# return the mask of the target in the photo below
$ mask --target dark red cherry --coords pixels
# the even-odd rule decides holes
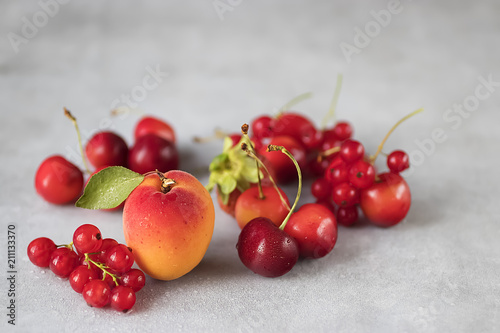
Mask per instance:
[[[85,148],[85,152],[88,160],[95,168],[100,168],[110,166],[127,166],[128,147],[123,138],[112,132],[99,132],[92,137],[88,142]]]
[[[298,245],[295,239],[280,229],[268,219],[259,217],[252,220],[242,229],[236,246],[238,251],[239,258],[246,267],[258,274],[267,277],[276,277],[284,275],[291,270],[298,260],[299,252]]]
[[[143,174],[152,171],[158,170],[161,172],[166,172],[170,170],[178,169],[179,161],[178,151],[173,143],[158,136],[153,134],[147,134],[138,138],[135,144],[131,149],[129,155],[129,168],[138,173]]]

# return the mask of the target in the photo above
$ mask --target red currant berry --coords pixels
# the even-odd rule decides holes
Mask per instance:
[[[335,129],[326,129],[324,130],[323,131],[323,139],[321,145],[321,149],[322,151],[326,151],[331,149],[335,147],[340,147],[343,141],[339,139],[336,134],[334,130]]]
[[[95,225],[89,224],[84,224],[77,228],[74,233],[73,238],[73,243],[76,249],[80,254],[96,252],[101,248],[102,243],[102,239],[100,231]]]
[[[153,134],[171,142],[174,143],[176,142],[175,132],[171,126],[167,123],[157,118],[149,116],[146,116],[139,121],[136,126],[134,133],[135,140],[145,135],[149,134]]]
[[[402,172],[403,171],[409,168],[410,164],[409,163],[409,157],[406,153],[406,152],[400,150],[396,150],[389,154],[387,158],[387,164],[391,172],[396,173]]]
[[[338,206],[343,207],[347,207],[352,206],[359,202],[359,195],[358,191],[355,187],[348,183],[344,182],[334,186],[332,193],[332,199]]]
[[[106,251],[106,258],[105,262],[106,266],[119,273],[124,273],[130,270],[134,262],[134,257],[132,253],[130,248],[129,248],[123,244],[118,244]]]
[[[364,154],[365,151],[363,146],[360,142],[353,140],[347,139],[349,140],[344,141],[341,146],[340,149],[340,155],[343,160],[348,164],[352,163],[363,158]]]
[[[80,169],[61,156],[56,155],[48,158],[42,162],[37,171],[35,177],[35,186],[37,193],[47,201],[54,204],[64,204],[73,202],[81,195],[83,188],[83,175]]]
[[[174,144],[171,142],[153,134],[146,134],[146,135],[139,137],[130,151],[129,156],[129,165],[130,169],[140,174],[144,174],[150,171],[158,170],[162,172],[177,169],[179,164],[179,158],[177,150]]]
[[[79,262],[79,258],[77,254],[72,250],[66,247],[61,247],[52,252],[50,261],[49,266],[52,272],[58,276],[64,278],[68,277],[73,270],[78,266]]]
[[[325,178],[333,185],[348,181],[348,174],[349,168],[338,154],[330,163],[328,167],[325,172]]]
[[[82,293],[84,299],[90,307],[95,307],[100,308],[105,306],[110,303],[111,297],[111,290],[106,282],[98,279],[94,279],[86,283],[83,288]]]
[[[121,311],[125,313],[133,307],[136,301],[135,292],[131,288],[124,286],[120,285],[113,289],[111,293],[111,307],[117,311]]]
[[[349,226],[356,222],[358,218],[358,210],[356,206],[352,206],[348,207],[339,207],[339,208],[336,215],[337,219],[337,222],[345,226]]]
[[[358,160],[350,166],[348,179],[351,184],[360,189],[369,187],[374,183],[375,179],[375,170],[373,166],[369,163],[362,160]]]
[[[333,131],[338,140],[342,141],[348,139],[352,137],[353,131],[352,126],[347,122],[337,122],[333,129]]]
[[[101,252],[97,255],[97,261],[102,262],[104,263],[106,260],[106,252],[111,248],[119,244],[115,239],[110,238],[106,238],[102,240],[102,244],[99,251]]]
[[[120,276],[120,284],[127,287],[131,288],[134,292],[137,292],[143,288],[145,284],[146,280],[145,274],[140,270],[138,269],[132,269]]]
[[[52,254],[57,248],[55,244],[51,239],[44,237],[40,237],[30,242],[27,249],[27,253],[30,261],[35,265],[39,267],[49,267],[50,259]]]
[[[122,137],[112,132],[99,132],[90,139],[85,148],[86,155],[89,161],[94,167],[99,168],[109,166],[127,166],[128,146]]]
[[[254,137],[259,139],[272,137],[273,135],[273,129],[272,131],[273,124],[273,120],[271,117],[267,116],[260,116],[253,121],[251,125],[251,130]]]
[[[332,189],[332,186],[330,182],[324,178],[319,178],[315,180],[311,186],[311,192],[314,197],[318,199],[322,199],[330,197]]]
[[[97,272],[88,266],[86,265],[80,265],[73,270],[69,276],[69,281],[72,288],[78,293],[82,293],[85,284],[91,280],[99,278]]]

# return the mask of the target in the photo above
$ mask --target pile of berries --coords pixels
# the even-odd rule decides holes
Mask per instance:
[[[122,166],[127,167],[133,171],[143,174],[150,171],[159,170],[164,172],[178,168],[179,157],[175,142],[175,133],[172,127],[164,121],[150,116],[143,117],[136,125],[134,132],[135,144],[129,148],[126,142],[119,134],[109,131],[98,132],[89,139],[85,147],[81,146],[80,134],[76,120],[66,108],[65,115],[71,119],[76,128],[82,152],[83,162],[90,176],[109,166]],[[53,155],[44,160],[39,167],[35,176],[35,188],[39,195],[47,201],[54,204],[62,204],[73,203],[81,196],[84,186],[84,179],[83,172],[75,165],[60,155]],[[87,165],[87,159],[96,170],[92,173]]]
[[[115,310],[126,312],[134,306],[136,299],[135,293],[142,289],[145,284],[145,275],[141,270],[133,268],[134,256],[131,249],[111,238],[103,239],[99,230],[95,225],[85,224],[76,229],[73,236],[73,242],[67,245],[56,245],[51,239],[44,237],[37,238],[28,245],[27,251],[30,262],[39,267],[49,267],[52,272],[62,278],[68,278],[71,286],[77,293],[81,293],[89,306],[100,308],[109,304]]]

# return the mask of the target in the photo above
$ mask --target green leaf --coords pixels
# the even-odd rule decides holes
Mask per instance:
[[[121,204],[129,195],[144,179],[144,175],[139,174],[121,166],[113,166],[104,169],[92,176],[85,188],[83,194],[76,203],[75,206],[88,209],[107,209],[114,208]]]

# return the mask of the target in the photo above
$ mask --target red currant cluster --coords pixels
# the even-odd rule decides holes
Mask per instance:
[[[145,116],[136,125],[134,133],[135,143],[130,149],[124,139],[119,135],[110,131],[98,132],[90,138],[85,147],[81,147],[83,161],[90,176],[109,166],[123,166],[141,174],[158,169],[164,172],[178,168],[179,160],[178,153],[175,143],[175,132],[169,124],[159,119],[149,116]],[[55,155],[49,157],[42,162],[35,175],[35,187],[39,195],[49,202],[55,204],[65,204],[74,202],[82,193],[84,186],[83,171],[60,155]],[[67,109],[64,114],[71,119],[76,128],[80,144],[80,133],[75,119]],[[87,166],[86,158],[96,170],[92,174]]]
[[[62,278],[69,278],[70,285],[77,293],[81,293],[89,306],[101,308],[109,304],[115,310],[126,312],[132,308],[136,300],[135,293],[143,288],[145,284],[145,275],[141,270],[133,268],[134,256],[128,247],[111,238],[102,239],[100,231],[95,225],[85,224],[76,229],[73,236],[73,242],[68,245],[56,245],[51,239],[44,237],[37,238],[30,243],[27,250],[30,261],[38,267],[49,267],[52,272]]]
[[[347,139],[340,144],[338,151],[328,156],[329,165],[324,172],[324,176],[315,180],[311,186],[311,192],[318,201],[334,210],[331,202],[335,203],[338,208],[336,212],[337,222],[345,226],[350,226],[358,220],[358,207],[360,203],[363,211],[372,209],[373,203],[368,202],[372,197],[381,195],[380,189],[384,181],[391,177],[391,183],[395,182],[400,172],[410,167],[408,156],[405,152],[398,150],[393,152],[388,156],[387,163],[392,175],[382,174],[376,175],[376,171],[371,158],[365,156],[365,150],[362,144],[355,140]],[[408,194],[401,204],[398,216],[389,220],[380,214],[372,217],[374,222],[382,226],[389,226],[401,221],[405,217],[410,205],[409,187],[404,189]],[[404,182],[401,178],[397,183]]]

